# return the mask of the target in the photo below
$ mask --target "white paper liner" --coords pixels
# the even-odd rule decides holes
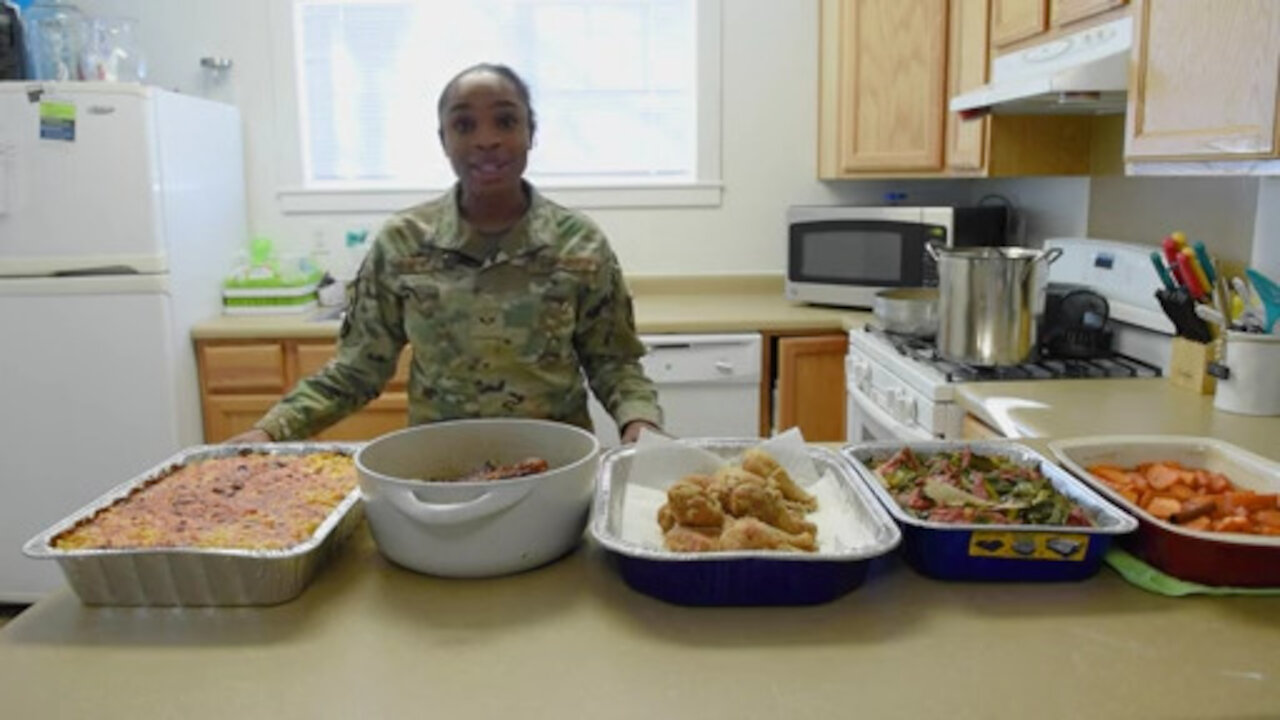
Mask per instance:
[[[657,521],[658,510],[667,502],[667,488],[688,474],[712,474],[721,466],[734,463],[738,458],[727,461],[715,454],[656,433],[643,432],[637,442],[629,472],[623,484],[619,537],[622,541],[657,550],[664,549],[662,530]],[[847,488],[829,471],[819,474],[807,450],[803,436],[796,427],[762,442],[758,447],[773,456],[798,485],[818,499],[818,509],[804,517],[818,527],[816,539],[819,553],[847,553],[876,544],[874,528],[857,513]]]

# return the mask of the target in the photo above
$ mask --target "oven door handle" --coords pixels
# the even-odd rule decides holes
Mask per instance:
[[[905,424],[893,418],[874,403],[871,398],[852,383],[847,383],[847,391],[858,410],[866,415],[872,423],[889,431],[895,439],[904,440],[936,440],[934,436],[923,429]]]

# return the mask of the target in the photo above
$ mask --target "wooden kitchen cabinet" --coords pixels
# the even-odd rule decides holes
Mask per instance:
[[[947,0],[824,0],[822,7],[823,59],[821,70],[823,132],[822,175],[840,176],[871,171],[939,171],[943,169],[943,134],[946,94]]]
[[[950,97],[986,84],[990,63],[990,29],[991,0],[821,0],[821,24],[818,175],[825,180],[907,177],[974,177],[1088,174],[1091,170],[1092,119],[1086,116],[997,116],[962,120],[947,108]]]
[[[1129,0],[1050,0],[1049,11],[1049,24],[1055,28],[1070,24],[1118,8],[1127,4]]]
[[[320,369],[334,355],[335,343],[325,340],[283,339],[246,341],[212,340],[197,341],[196,346],[199,371],[205,442],[216,443],[249,429],[300,379]],[[406,426],[408,399],[406,392],[410,354],[407,347],[400,356],[396,372],[382,395],[354,414],[317,435],[316,440],[367,440]]]
[[[1048,0],[992,0],[991,15],[991,44],[998,48],[1003,47],[1045,32],[1048,28]]]
[[[952,0],[950,6],[948,40],[949,45],[948,80],[948,97],[972,91],[988,82],[989,54],[989,28],[990,0]],[[989,123],[988,118],[961,119],[958,113],[946,111],[946,158],[948,168],[960,171],[981,171],[985,166],[985,153]]]
[[[1278,157],[1277,105],[1280,100],[1280,3],[1273,0],[1180,0],[1176,1],[1136,0],[1134,4],[1135,34],[1126,123],[1125,159],[1129,161],[1166,160],[1234,160]]]
[[[838,442],[846,440],[845,419],[845,360],[848,344],[847,333],[794,337],[777,338],[777,431],[781,432],[792,427],[799,427],[808,442]]]
[[[962,421],[961,432],[961,439],[968,441],[980,441],[1005,439],[1004,435],[995,429],[991,427],[971,414],[966,414]]]

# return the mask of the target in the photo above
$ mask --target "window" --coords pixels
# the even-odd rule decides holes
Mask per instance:
[[[342,195],[361,195],[361,209],[393,209],[404,204],[394,199],[376,208],[369,206],[370,193],[447,188],[454,180],[437,138],[436,102],[443,85],[460,69],[478,62],[500,62],[512,66],[530,84],[538,125],[527,177],[544,189],[608,190],[614,204],[628,205],[625,191],[636,191],[651,203],[657,190],[669,204],[683,204],[677,191],[714,188],[718,203],[719,157],[719,6],[717,0],[434,0],[427,2],[380,0],[289,0],[292,56],[289,60],[297,96],[298,191],[283,194],[287,204],[305,212],[306,196],[326,195],[326,210]]]

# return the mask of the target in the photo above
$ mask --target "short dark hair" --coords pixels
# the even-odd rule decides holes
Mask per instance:
[[[518,96],[525,106],[528,113],[530,134],[531,138],[536,130],[536,115],[531,102],[531,94],[527,83],[512,69],[508,65],[493,63],[479,63],[464,69],[455,75],[445,86],[440,94],[437,105],[438,118],[444,114],[448,97],[455,89],[460,80],[471,74],[485,72],[495,74],[511,83],[515,89]]]

